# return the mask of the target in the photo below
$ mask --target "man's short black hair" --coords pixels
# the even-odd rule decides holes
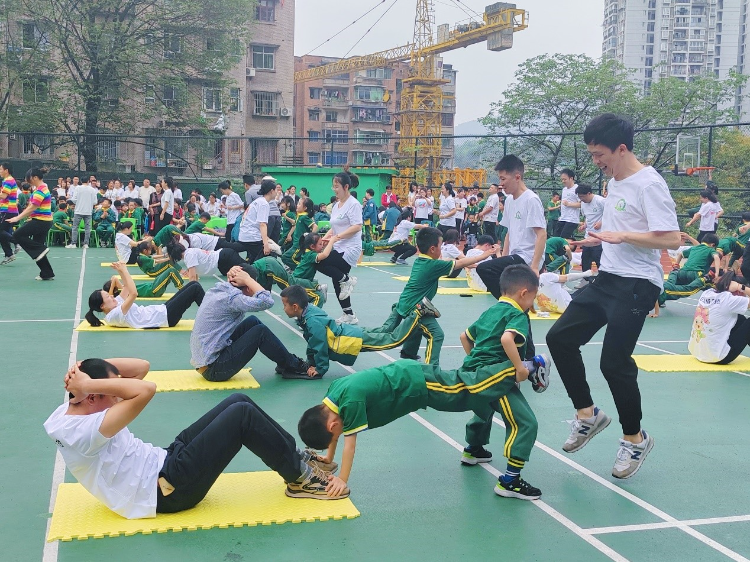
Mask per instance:
[[[373,189],[369,188],[366,191],[367,194],[374,197],[375,192],[374,191]]]
[[[431,247],[440,246],[442,235],[441,231],[433,227],[429,227],[418,230],[416,237],[416,241],[417,247],[420,253],[426,254]]]
[[[500,172],[506,172],[512,174],[517,173],[523,176],[524,172],[524,165],[522,160],[514,154],[510,154],[505,156],[499,161],[495,167],[495,171]]]
[[[709,233],[704,236],[702,240],[705,244],[717,246],[719,242],[719,238],[716,234],[712,233]]]
[[[561,172],[561,176],[563,174],[567,175],[571,179],[575,180],[575,173],[572,169],[568,168],[564,168]]]
[[[119,375],[118,369],[112,364],[103,359],[95,358],[82,360],[79,370],[84,373],[85,373],[92,379],[103,379],[110,378],[111,375]],[[73,399],[74,397],[72,393],[69,393],[69,399]]]
[[[628,119],[616,115],[612,113],[605,113],[591,120],[584,131],[584,142],[588,145],[602,145],[614,152],[620,145],[624,145],[628,150],[632,152],[634,143],[634,128],[632,124]]]
[[[487,244],[491,245],[495,243],[495,239],[490,235],[482,235],[477,238],[477,245],[479,246]]]
[[[505,269],[500,277],[500,284],[502,295],[508,295],[513,294],[522,289],[526,289],[530,291],[537,291],[539,284],[539,278],[529,266],[520,264],[510,266]]]
[[[290,304],[298,306],[303,309],[309,304],[309,299],[305,289],[298,285],[290,285],[280,292],[280,296],[286,299]]]
[[[585,195],[593,193],[593,190],[591,186],[587,184],[580,184],[576,189],[576,194],[579,195]]]
[[[750,222],[750,211],[744,211],[741,216],[742,220],[746,222]]]
[[[211,219],[211,215],[209,213],[205,212],[201,212],[199,216],[200,219],[204,219],[209,220]]]
[[[305,411],[298,422],[298,433],[303,442],[309,447],[316,450],[322,450],[326,449],[330,446],[333,439],[333,435],[327,428],[328,412],[330,411],[325,404],[320,404]]]

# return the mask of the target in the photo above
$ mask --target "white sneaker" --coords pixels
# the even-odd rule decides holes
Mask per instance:
[[[592,418],[568,420],[571,430],[568,438],[562,447],[565,452],[570,453],[574,453],[582,448],[596,435],[607,427],[611,423],[611,418],[598,408],[595,408],[595,414]]]
[[[89,245],[88,244],[84,244],[82,247],[85,249],[88,249],[89,247]]]
[[[359,321],[355,314],[348,314],[344,313],[341,317],[336,320],[337,323],[342,324],[344,323],[352,325],[356,325]]]
[[[64,247],[67,249],[75,249],[78,247],[74,244],[69,244]]]
[[[620,439],[620,446],[612,472],[612,476],[619,479],[626,479],[634,476],[641,466],[647,455],[652,449],[654,445],[654,439],[648,434],[642,430],[643,441],[637,445],[625,440]]]
[[[340,293],[338,299],[340,300],[344,300],[350,297],[350,296],[353,291],[354,287],[357,283],[357,278],[353,276],[349,276],[349,279],[340,283]]]
[[[16,258],[15,254],[11,254],[11,256],[5,257],[0,263],[0,265],[6,265],[10,263],[16,259]]]
[[[326,284],[319,284],[317,290],[322,294],[327,294],[328,290],[328,285]]]

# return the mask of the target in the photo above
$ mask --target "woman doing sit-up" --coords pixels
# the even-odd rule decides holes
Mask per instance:
[[[85,317],[91,326],[98,327],[104,324],[114,327],[137,329],[149,329],[173,327],[179,322],[186,311],[193,303],[200,305],[205,294],[201,285],[196,282],[187,283],[170,300],[163,304],[148,306],[139,306],[134,303],[137,296],[137,290],[134,282],[127,269],[127,265],[121,262],[115,262],[110,266],[119,273],[123,283],[122,292],[116,297],[103,290],[94,291],[89,298],[89,310]],[[96,316],[97,311],[105,314],[104,323]]]
[[[200,276],[209,276],[218,273],[225,276],[232,267],[248,263],[234,249],[228,248],[213,251],[205,250],[198,248],[186,247],[187,243],[183,240],[173,242],[167,247],[169,256],[175,263],[183,261],[187,270],[187,276],[190,281],[197,281]]]

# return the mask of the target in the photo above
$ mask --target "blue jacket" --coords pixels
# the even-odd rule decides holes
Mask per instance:
[[[362,217],[363,215],[363,221],[371,220],[370,225],[376,225],[378,221],[378,217],[377,208],[373,198],[365,201],[363,208]]]
[[[330,360],[336,361],[344,365],[353,366],[362,346],[362,329],[348,324],[338,324],[321,309],[310,303],[297,323],[302,329],[304,337],[308,344],[307,353],[308,362],[322,375],[327,372]]]

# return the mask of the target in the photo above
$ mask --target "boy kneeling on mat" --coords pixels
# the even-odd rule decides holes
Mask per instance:
[[[321,309],[309,303],[309,298],[305,289],[299,285],[290,285],[281,292],[283,308],[288,317],[295,318],[308,344],[307,357],[310,365],[306,374],[291,373],[282,373],[282,378],[320,379],[328,371],[330,359],[351,367],[361,352],[391,349],[403,344],[421,323],[423,318],[431,319],[439,317],[440,313],[425,296],[404,319],[389,332],[381,332],[343,323],[339,324]]]
[[[462,339],[467,355],[460,369],[447,371],[411,360],[401,360],[385,366],[366,370],[338,379],[331,384],[323,403],[306,411],[298,423],[298,432],[303,441],[312,449],[328,449],[324,462],[332,462],[340,435],[345,435],[340,476],[330,477],[327,489],[332,498],[348,491],[347,482],[351,472],[358,432],[383,426],[416,410],[428,407],[441,411],[459,412],[474,411],[475,417],[466,428],[470,455],[463,454],[462,461],[489,462],[492,456],[481,447],[488,442],[493,412],[498,411],[506,423],[505,455],[508,459],[508,470],[500,478],[493,491],[500,496],[531,500],[538,499],[542,492],[520,478],[520,471],[529,457],[537,432],[537,420],[516,384],[529,379],[535,391],[542,392],[548,387],[550,363],[545,356],[537,356],[531,361],[521,361],[522,352],[527,343],[528,320],[523,310],[530,308],[537,293],[538,277],[526,264],[506,267],[500,281],[504,296],[469,328]]]
[[[144,410],[156,391],[155,383],[141,380],[148,372],[150,363],[137,359],[88,359],[70,367],[65,376],[65,386],[71,400],[58,407],[44,424],[45,430],[55,442],[68,468],[82,486],[111,510],[128,519],[155,517],[157,513],[173,513],[192,508],[204,498],[218,477],[243,446],[255,454],[270,468],[280,474],[287,483],[286,496],[332,500],[325,490],[337,465],[323,462],[315,453],[297,450],[294,439],[247,396],[237,393],[227,398],[178,435],[170,447],[163,449],[137,439],[126,427]],[[348,490],[344,489],[337,497],[348,497]]]

